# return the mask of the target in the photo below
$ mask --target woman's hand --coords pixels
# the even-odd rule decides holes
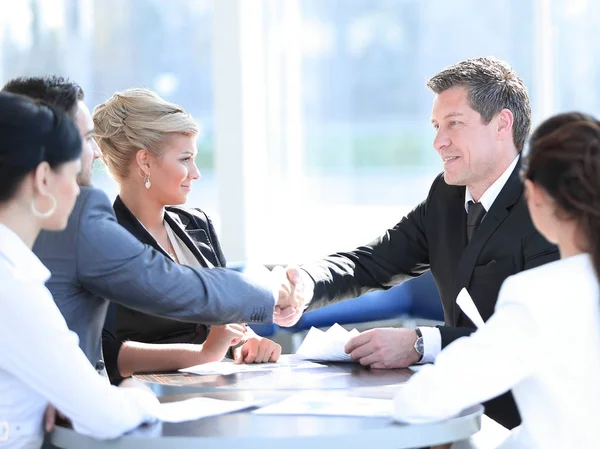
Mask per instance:
[[[255,363],[276,362],[281,354],[281,346],[278,344],[268,339],[255,335],[253,335],[242,345],[234,350],[234,360],[236,364],[245,363]]]
[[[244,339],[246,332],[246,326],[242,324],[228,324],[226,325],[212,326],[206,341],[203,345],[203,350],[215,354],[220,354],[220,359],[224,356],[230,346],[237,345]]]

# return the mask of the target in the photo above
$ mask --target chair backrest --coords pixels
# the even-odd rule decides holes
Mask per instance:
[[[438,290],[430,271],[428,271],[419,277],[405,282],[388,290],[371,292],[354,299],[344,301],[306,313],[295,326],[287,329],[294,332],[308,329],[312,326],[317,327],[327,327],[335,323],[348,324],[384,320],[402,316],[443,321],[444,317]]]

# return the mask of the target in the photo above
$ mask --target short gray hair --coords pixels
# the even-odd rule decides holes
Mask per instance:
[[[491,57],[481,57],[462,61],[446,68],[429,79],[426,84],[435,94],[439,94],[451,88],[461,86],[467,89],[469,100],[473,109],[481,115],[484,124],[488,124],[494,116],[504,109],[510,110],[514,116],[513,131],[513,142],[518,151],[522,151],[531,127],[531,108],[527,89],[521,79],[507,63]]]

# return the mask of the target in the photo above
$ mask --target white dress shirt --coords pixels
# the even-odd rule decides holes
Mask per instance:
[[[394,401],[394,416],[399,421],[416,423],[442,419],[452,416],[468,406],[486,401],[512,389],[523,421],[500,448],[589,449],[598,448],[600,443],[600,427],[597,422],[600,411],[600,305],[599,283],[589,254],[580,254],[519,273],[508,278],[501,287],[495,312],[483,327],[470,336],[458,339],[441,352],[434,365],[425,366],[401,388]],[[576,329],[568,326],[577,323]]]
[[[119,388],[109,385],[103,377],[99,376],[78,346],[77,336],[69,330],[45,285],[50,273],[19,237],[11,230],[0,223],[0,448],[32,447],[36,441],[40,442],[43,435],[42,421],[45,408],[49,402],[71,420],[74,428],[77,432],[99,438],[114,438],[146,421],[153,420],[158,406],[158,400],[149,392],[133,388]]]
[[[419,363],[433,363],[441,350],[441,335],[439,329],[435,327],[419,327],[423,337],[424,351],[423,357]],[[517,155],[500,177],[484,192],[479,201],[484,207],[487,214],[494,202],[502,190],[519,161],[520,155]],[[467,187],[465,190],[465,209],[468,214],[468,205],[469,201],[473,201],[473,198]]]

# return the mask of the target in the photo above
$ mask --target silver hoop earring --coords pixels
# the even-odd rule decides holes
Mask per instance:
[[[57,202],[55,198],[52,194],[46,194],[48,195],[43,195],[41,196],[46,196],[51,199],[52,205],[48,211],[44,212],[40,212],[37,208],[35,202],[35,198],[36,197],[32,198],[31,205],[31,210],[34,215],[38,218],[47,218],[51,216],[56,210],[57,206]]]
[[[144,180],[144,186],[147,190],[148,189],[151,187],[150,177],[149,174],[146,174]]]

